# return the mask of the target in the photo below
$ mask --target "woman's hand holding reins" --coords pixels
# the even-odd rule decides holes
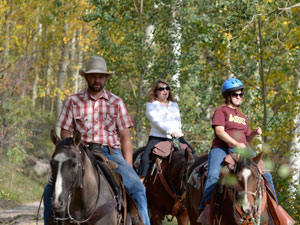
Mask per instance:
[[[171,135],[173,138],[179,138],[180,137],[179,133],[175,132],[172,132]]]
[[[235,147],[239,149],[243,149],[247,148],[247,145],[243,144],[245,143],[236,142],[234,145]]]

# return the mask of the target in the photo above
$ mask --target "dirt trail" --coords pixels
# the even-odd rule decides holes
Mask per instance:
[[[36,225],[37,223],[36,221],[38,208],[39,206],[39,202],[34,202],[32,203],[28,203],[18,207],[7,209],[0,208],[0,224],[15,225]],[[43,217],[42,219],[43,211],[43,205],[42,203],[41,208],[39,214],[39,218],[38,223],[39,225],[43,225]]]

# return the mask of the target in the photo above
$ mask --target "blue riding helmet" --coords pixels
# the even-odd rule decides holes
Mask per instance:
[[[243,89],[245,88],[244,84],[238,79],[234,78],[230,78],[228,79],[223,83],[221,91],[223,96],[225,96],[231,92],[232,91]]]

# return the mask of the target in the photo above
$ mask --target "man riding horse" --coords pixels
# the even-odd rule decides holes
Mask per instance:
[[[147,202],[145,192],[145,188],[132,167],[132,147],[129,129],[133,124],[124,104],[123,100],[119,97],[104,89],[107,79],[111,77],[113,73],[107,71],[106,63],[103,57],[92,56],[88,61],[86,66],[86,70],[80,69],[79,74],[84,77],[88,85],[87,89],[75,94],[71,95],[66,101],[57,122],[57,126],[61,127],[61,138],[71,137],[75,129],[81,133],[82,140],[90,150],[96,151],[101,151],[108,159],[117,163],[119,167],[115,170],[122,175],[125,188],[136,204],[145,225],[150,225],[147,206]],[[51,189],[49,184],[45,188],[44,197],[45,211],[44,216],[46,225],[50,217],[51,199]]]

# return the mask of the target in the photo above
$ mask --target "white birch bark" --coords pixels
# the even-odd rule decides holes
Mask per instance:
[[[291,150],[293,150],[289,152],[296,152],[291,154],[290,165],[291,163],[291,168],[293,171],[293,177],[292,179],[293,183],[297,185],[298,187],[300,184],[300,114],[298,114],[295,119],[294,122],[296,128],[295,131],[294,135],[294,139],[292,143]],[[298,68],[296,71],[296,79],[295,90],[297,90],[297,92],[300,88],[300,63],[299,61]],[[292,189],[292,191],[297,191],[293,189]]]
[[[178,9],[179,11],[182,1],[183,0],[177,0],[172,6],[172,30],[171,32],[172,40],[174,40],[173,45],[173,55],[174,57],[173,62],[175,66],[175,71],[172,77],[172,79],[174,82],[175,86],[177,90],[180,88],[180,79],[179,81],[180,73],[180,64],[181,48],[181,44],[182,34],[181,32],[182,28],[180,22],[178,18],[179,14]]]
[[[36,45],[36,48],[34,58],[34,79],[32,93],[32,104],[33,108],[35,108],[37,99],[38,97],[38,92],[39,74],[39,68],[36,64],[38,61],[39,63],[40,53],[40,40],[42,33],[42,24],[38,24],[38,30],[38,31],[33,40],[33,46]],[[36,22],[38,23],[38,21]]]
[[[64,82],[67,76],[68,55],[68,43],[65,43],[64,40],[62,40],[61,57],[60,67],[58,77],[58,88],[62,89],[60,90],[63,91],[64,89]],[[57,118],[58,118],[62,109],[63,102],[62,101],[61,94],[58,94],[57,99],[56,108]],[[68,29],[68,25],[65,21],[64,26],[64,33],[67,34]],[[60,132],[60,129],[57,127],[56,126],[56,131],[59,135]]]

